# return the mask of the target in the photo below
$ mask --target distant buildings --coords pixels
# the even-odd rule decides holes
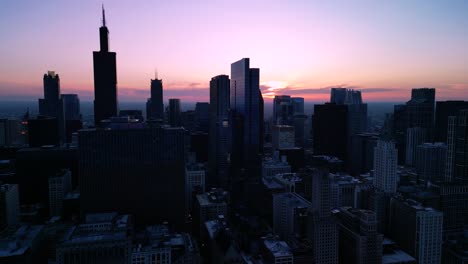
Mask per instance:
[[[146,107],[146,111],[147,119],[150,120],[164,120],[164,116],[163,93],[163,88],[162,79],[158,79],[156,76],[155,79],[151,81],[151,97],[147,100]]]
[[[100,36],[100,51],[94,51],[93,54],[94,78],[94,117],[95,125],[99,126],[101,121],[117,115],[118,110],[117,89],[116,52],[109,52],[109,43],[108,36],[109,32],[106,23],[104,9],[102,11],[102,25],[99,30]]]

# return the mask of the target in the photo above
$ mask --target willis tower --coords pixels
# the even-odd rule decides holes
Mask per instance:
[[[113,116],[117,116],[117,84],[116,61],[116,52],[109,52],[109,47],[108,36],[109,32],[106,26],[105,13],[104,8],[102,8],[103,24],[99,29],[100,35],[100,51],[93,51],[94,77],[95,94],[94,107],[94,113],[95,125],[98,126],[102,120],[107,119]]]

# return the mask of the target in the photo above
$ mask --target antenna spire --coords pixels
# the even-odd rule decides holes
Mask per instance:
[[[159,79],[158,78],[158,72],[156,67],[155,69],[155,80]]]
[[[104,6],[102,3],[102,19],[103,27],[106,27],[105,13]]]

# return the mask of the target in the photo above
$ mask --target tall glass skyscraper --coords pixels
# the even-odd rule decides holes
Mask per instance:
[[[261,71],[257,68],[250,68],[250,62],[249,58],[245,58],[231,64],[230,99],[230,105],[232,124],[232,156],[233,162],[239,162],[238,165],[245,166],[249,162],[255,160],[260,152],[261,141],[261,114],[263,111],[261,102],[263,101],[259,87],[259,73]]]

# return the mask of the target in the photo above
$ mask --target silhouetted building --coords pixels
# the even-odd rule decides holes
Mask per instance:
[[[52,117],[44,117],[40,116],[36,119],[29,119],[27,124],[28,130],[28,139],[30,147],[40,147],[45,145],[49,145],[56,146],[60,145],[59,124],[59,119]]]
[[[357,209],[349,207],[341,207],[338,209],[334,210],[334,216],[338,223],[339,229],[339,263],[380,264],[382,263],[382,249],[383,235],[377,232],[377,220],[374,212],[367,210]]]
[[[320,169],[314,169],[307,172],[311,174],[312,202],[309,214],[308,225],[308,237],[312,244],[314,263],[338,263],[338,231],[336,223],[333,220],[331,216],[331,211],[333,206],[332,201],[333,192],[331,184],[331,179],[328,170]]]
[[[56,130],[59,137],[59,141],[64,142],[65,140],[65,128],[64,107],[64,103],[61,97],[60,90],[60,79],[58,75],[53,71],[49,71],[46,75],[45,73],[43,78],[44,90],[44,98],[39,100],[39,116],[53,118],[57,119],[57,125]]]
[[[283,149],[288,148],[294,148],[295,146],[295,139],[294,137],[295,135],[293,126],[281,125],[274,125],[272,128],[272,142],[273,150]]]
[[[460,110],[464,109],[468,109],[468,101],[439,101],[436,102],[435,125],[435,141],[440,142],[446,142],[447,138],[448,122],[448,116],[457,116]]]
[[[443,216],[442,212],[424,206],[412,200],[405,200],[398,198],[391,198],[391,205],[390,216],[391,238],[394,240],[407,252],[418,260],[418,263],[441,263]]]
[[[416,154],[416,150],[418,146],[426,142],[427,136],[427,131],[425,128],[415,127],[411,127],[413,128],[408,128],[406,134],[406,146],[405,150],[406,160],[405,164],[410,166],[414,166],[415,158]]]
[[[49,188],[49,211],[51,216],[63,216],[63,207],[64,199],[67,193],[71,191],[71,172],[68,170],[64,170],[54,175],[51,175],[48,180]]]
[[[282,193],[274,194],[273,199],[273,229],[275,234],[279,235],[281,239],[288,240],[300,236],[304,236],[306,233],[307,213],[311,205],[311,203],[296,193],[286,192],[288,193]]]
[[[444,180],[446,163],[447,147],[444,143],[425,143],[420,145],[416,148],[415,163],[415,167],[418,174],[419,179],[421,180],[433,182],[442,181]]]
[[[210,108],[210,104],[206,102],[197,102],[195,106],[195,130],[197,131],[204,132],[208,133],[209,129]]]
[[[350,171],[353,175],[357,175],[368,172],[373,169],[374,149],[377,144],[377,141],[381,138],[379,138],[378,134],[372,133],[361,133],[363,134],[358,134],[351,137],[351,149],[352,153],[350,161]]]
[[[103,19],[103,23],[99,30],[100,36],[100,51],[94,51],[93,54],[94,76],[94,121],[96,126],[99,126],[101,121],[117,115],[118,110],[117,89],[116,52],[109,52],[109,43],[108,36],[109,32],[106,23],[104,9],[102,11]]]
[[[406,134],[408,126],[407,124],[408,122],[407,109],[407,105],[403,104],[394,106],[393,121],[393,138],[395,141],[396,148],[399,150],[398,155],[398,164],[404,164],[406,157],[405,153],[406,141]]]
[[[330,155],[335,156],[343,160],[346,157],[348,132],[347,131],[347,115],[348,107],[345,105],[340,105],[327,103],[322,105],[314,104],[314,113],[312,118],[313,122],[312,124],[313,128],[313,144],[314,154],[323,155]]]
[[[273,100],[273,123],[276,125],[289,125],[292,123],[292,119],[294,112],[294,105],[293,105],[291,97],[288,95],[276,95]]]
[[[228,75],[218,75],[220,76],[213,77],[210,82],[210,120],[209,143],[209,163],[208,182],[209,186],[219,186],[227,188],[228,182],[228,175],[229,133],[230,126],[229,122],[230,82]]]
[[[454,169],[454,177],[456,181],[468,182],[468,139],[467,141],[468,135],[468,110],[461,110],[458,115],[456,123],[455,140],[455,146]]]
[[[81,120],[80,103],[80,102],[79,98],[77,94],[62,94],[61,99],[62,97],[64,107],[65,119],[66,120]]]
[[[376,188],[386,193],[395,193],[397,189],[397,164],[398,152],[393,142],[383,141],[382,140],[377,142],[377,145],[374,149],[374,176],[373,183]]]
[[[434,122],[435,108],[435,88],[416,88],[412,89],[411,100],[406,103],[407,119],[407,128],[414,127],[419,127],[427,129],[428,139],[432,139],[433,135]]]
[[[21,127],[22,125],[20,120],[16,119],[0,119],[0,146],[6,146],[21,145],[25,143],[21,134]]]
[[[250,62],[249,58],[245,58],[231,64],[230,100],[230,104],[232,131],[232,152],[231,159],[237,168],[246,167],[255,167],[259,159],[258,155],[261,151],[262,142],[260,142],[262,128],[260,121],[260,108],[262,101],[259,83],[260,73],[259,69],[250,68]]]
[[[185,204],[185,161],[184,130],[180,128],[143,128],[141,129],[116,129],[104,130],[98,129],[80,130],[79,135],[79,163],[81,202],[82,212],[87,212],[117,211],[134,215],[137,223],[154,223],[165,221],[179,226],[184,222]]]
[[[84,223],[74,227],[64,235],[63,239],[57,244],[56,262],[59,264],[85,263],[104,263],[125,264],[130,263],[131,249],[132,244],[133,218],[129,215],[119,215],[115,213],[108,213],[90,214],[86,215]]]
[[[181,114],[181,110],[180,99],[169,99],[168,116],[168,124],[172,127],[178,127],[182,125]]]
[[[7,227],[15,227],[19,222],[19,209],[20,211],[19,202],[18,184],[0,184],[0,231]]]
[[[163,93],[163,88],[162,79],[157,79],[157,77],[153,80],[151,80],[151,97],[147,100],[146,107],[147,120],[155,119],[159,119],[164,120],[164,116]]]

